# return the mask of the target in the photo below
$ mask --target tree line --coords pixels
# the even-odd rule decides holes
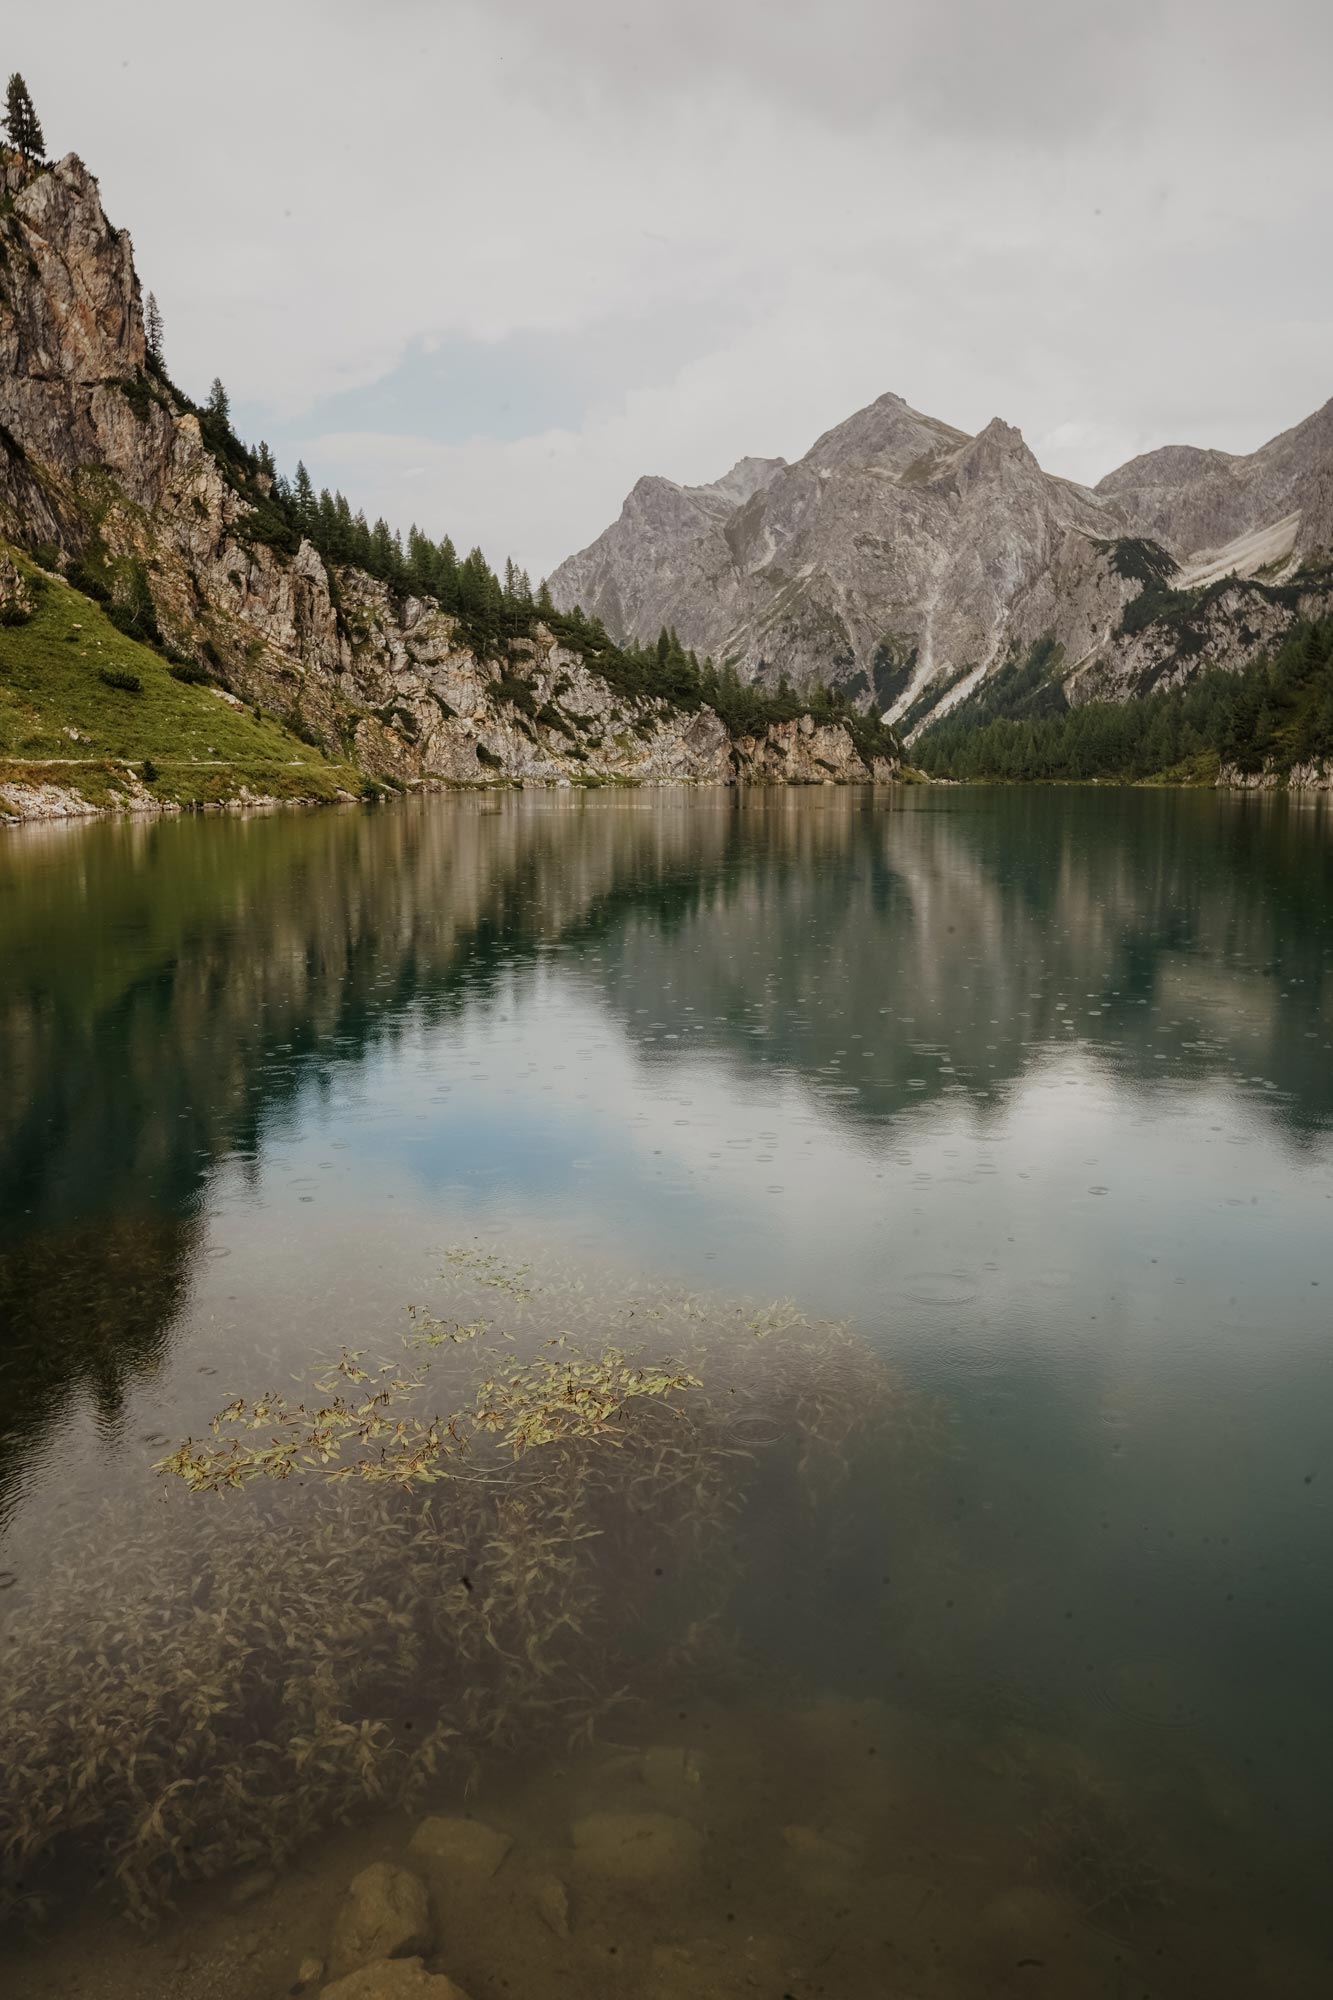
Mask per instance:
[[[1333,757],[1333,618],[1298,624],[1279,648],[1239,672],[1210,668],[1185,685],[1120,703],[1094,702],[1070,708],[1061,690],[1048,682],[1043,697],[1044,712],[1034,712],[1031,679],[1022,671],[1014,676],[1015,700],[1030,711],[1019,715],[994,715],[993,704],[947,716],[915,741],[914,760],[930,775],[961,780],[1072,780],[1212,777],[1220,764],[1253,774],[1269,768],[1285,774],[1295,765]]]

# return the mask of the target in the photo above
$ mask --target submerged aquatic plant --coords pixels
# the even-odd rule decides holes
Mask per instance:
[[[297,1401],[275,1393],[230,1401],[203,1442],[189,1441],[167,1459],[163,1508],[111,1510],[49,1567],[40,1599],[22,1607],[22,1645],[10,1645],[0,1700],[0,1896],[14,1908],[67,1873],[110,1877],[131,1914],[147,1921],[179,1882],[284,1857],[320,1828],[369,1806],[415,1800],[436,1782],[464,1783],[481,1757],[554,1733],[586,1742],[607,1710],[647,1689],[657,1671],[717,1648],[737,1575],[760,1557],[744,1530],[761,1433],[769,1486],[776,1466],[805,1510],[837,1489],[855,1440],[902,1410],[884,1366],[848,1331],[794,1313],[632,1288],[611,1293],[576,1276],[517,1280],[492,1256],[471,1264],[450,1253],[451,1284],[507,1294],[509,1326],[491,1327],[461,1295],[444,1318],[417,1310],[407,1344],[430,1358],[414,1366],[347,1352]],[[430,1413],[433,1357],[448,1364],[449,1415]],[[521,1349],[511,1369],[486,1371],[483,1357],[506,1335]],[[227,1499],[200,1507],[180,1486]],[[92,1533],[102,1555],[91,1574],[85,1551]]]

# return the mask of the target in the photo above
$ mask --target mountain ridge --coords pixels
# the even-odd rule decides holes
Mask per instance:
[[[662,507],[632,509],[548,579],[553,599],[602,615],[617,637],[645,636],[663,623],[763,686],[826,674],[914,733],[948,713],[1008,662],[1047,642],[1053,670],[1071,699],[1124,699],[1193,677],[1202,658],[1242,666],[1298,619],[1327,609],[1333,544],[1333,401],[1248,455],[1174,445],[1140,455],[1090,487],[1045,472],[1017,428],[997,416],[972,437],[888,392],[818,437],[803,457],[779,467],[723,521]],[[1150,587],[1127,547],[1146,540],[1161,549],[1159,571]],[[1270,590],[1301,577],[1311,588],[1279,603]],[[1145,589],[1163,599],[1160,619],[1141,616]],[[1193,614],[1182,643],[1181,617]]]

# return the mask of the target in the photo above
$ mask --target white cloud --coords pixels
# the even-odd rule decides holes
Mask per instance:
[[[100,174],[109,213],[132,228],[142,274],[164,304],[172,369],[196,390],[220,371],[240,408],[308,445],[305,456],[371,512],[452,532],[542,571],[601,529],[639,472],[708,479],[745,451],[799,455],[818,432],[887,388],[967,428],[1000,413],[1019,424],[1052,469],[1092,480],[1129,452],[1177,438],[1247,450],[1333,392],[1333,271],[1320,253],[1333,186],[1326,106],[1333,9],[1280,0],[1260,20],[1238,0],[1128,0],[1114,11],[1057,0],[1000,8],[985,0],[688,1],[637,10],[603,0],[508,0],[503,8],[393,0],[373,12],[344,0],[235,1],[224,13],[143,0],[113,9],[73,0],[28,22],[14,56],[32,84],[53,147],[79,149]],[[449,447],[399,437],[323,433],[322,400],[381,381],[421,343],[516,336],[596,343],[607,367],[577,429]],[[649,312],[664,334],[646,344],[632,330]]]

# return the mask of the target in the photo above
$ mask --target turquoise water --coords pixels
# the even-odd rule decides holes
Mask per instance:
[[[727,1590],[677,1548],[676,1600],[624,1647],[638,1715],[609,1734],[653,1743],[696,1714],[754,1754],[726,1780],[738,1853],[775,1821],[829,1828],[851,1875],[797,1918],[773,1858],[728,1892],[751,1936],[791,1938],[746,1969],[721,1910],[706,1972],[665,1891],[635,1917],[611,1991],[940,1992],[1299,1994],[1325,1991],[1328,1840],[1333,1234],[1333,847],[1319,806],[1162,792],[923,791],[450,797],[381,811],[16,832],[0,840],[0,1583],[0,1641],[23,1652],[51,1629],[56,1565],[66,1564],[47,1686],[97,1653],[89,1578],[145,1531],[185,1549],[199,1508],[258,1532],[232,1499],[169,1492],[152,1464],[233,1396],[288,1382],[343,1345],[394,1352],[409,1304],[516,1314],[517,1349],[566,1326],[578,1285],[623,1337],[625,1287],[696,1295],[709,1330],[702,1393],[751,1398],[727,1448],[745,1449],[744,1529],[729,1530]],[[134,1991],[144,1966],[99,1928],[115,1900],[95,1825],[24,1864],[21,1894],[80,1917],[62,1936],[13,1926],[24,1991],[57,1991],[83,1935],[106,1992]],[[849,1324],[857,1358],[830,1370],[815,1329],[767,1408],[728,1302],[746,1298]],[[860,1434],[834,1414],[839,1470],[798,1522],[795,1409],[865,1402],[871,1364],[893,1385],[895,1423]],[[550,1808],[557,1769],[537,1733],[507,1741],[492,1784],[518,1830]],[[776,1803],[746,1770],[802,1767],[817,1716],[831,1714],[833,1795]],[[498,1936],[472,1940],[471,2000],[497,2000],[509,1975]],[[575,1923],[570,1969],[551,1965],[536,1990],[601,1992]],[[911,1877],[940,1916],[887,1925],[893,1883]],[[929,1834],[884,1819],[896,1787],[934,1804]],[[838,1758],[895,1729],[869,1789]],[[834,1865],[796,1837],[780,1859],[825,1887]],[[484,1256],[526,1273],[517,1298],[474,1283]],[[312,1493],[283,1490],[292,1534],[318,1533]],[[706,1602],[713,1649],[671,1652]],[[33,1771],[10,1760],[9,1826]]]

